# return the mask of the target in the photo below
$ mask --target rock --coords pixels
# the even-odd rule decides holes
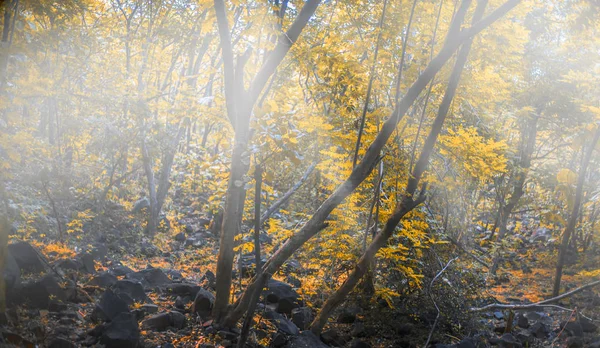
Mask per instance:
[[[152,316],[142,322],[142,329],[150,330],[163,331],[167,329],[171,324],[171,316],[167,313],[161,313]]]
[[[76,261],[72,259],[61,259],[54,263],[54,268],[58,271],[62,272],[63,274],[69,271],[77,271],[81,268],[81,264]]]
[[[330,348],[325,344],[315,335],[310,331],[304,331],[299,335],[291,338],[285,348]]]
[[[588,319],[584,317],[580,317],[578,321],[584,333],[593,333],[597,331],[598,327],[597,325],[596,325]]]
[[[161,270],[157,268],[150,268],[144,270],[127,274],[125,278],[127,279],[134,280],[141,282],[145,286],[156,287],[172,283],[171,279]]]
[[[502,313],[503,312],[497,311],[493,313],[493,315],[495,319],[502,320],[504,318],[504,314]]]
[[[208,270],[207,270],[201,279],[201,282],[204,287],[207,288],[214,290],[216,289],[216,277],[212,271]]]
[[[113,292],[113,291],[109,289],[104,292],[101,298],[96,305],[96,306],[92,315],[95,318],[105,321],[111,321],[115,319],[119,314],[124,313],[129,313],[129,308],[127,303]]]
[[[307,307],[303,307],[297,308],[291,311],[292,322],[301,330],[306,330],[311,323],[313,319],[312,310]]]
[[[328,345],[341,347],[345,344],[344,340],[342,338],[336,330],[332,328],[324,331],[321,334],[321,340]]]
[[[282,299],[288,299],[293,303],[297,303],[298,295],[296,291],[294,291],[290,285],[280,281],[272,279],[268,279],[267,288],[263,291],[263,295],[267,302],[272,303],[278,303]]]
[[[273,323],[278,329],[280,331],[288,335],[298,335],[300,332],[297,326],[291,321],[286,318],[282,315],[276,312],[270,310],[265,312],[264,317]]]
[[[582,326],[579,322],[575,321],[572,321],[568,322],[562,322],[559,327],[563,327],[566,332],[571,336],[575,336],[582,337],[584,333]]]
[[[145,304],[140,308],[145,312],[151,314],[157,313],[159,309],[159,308],[157,305],[153,304]]]
[[[132,210],[133,213],[137,213],[144,209],[149,208],[150,206],[150,202],[148,198],[146,197],[144,197],[136,201]]]
[[[593,340],[593,342],[588,345],[588,348],[600,348],[600,338],[597,338]]]
[[[126,295],[132,300],[130,304],[134,302],[146,302],[148,299],[146,295],[143,287],[141,283],[129,280],[118,280],[114,285],[112,289],[117,294],[122,295]]]
[[[198,292],[202,288],[199,286],[194,284],[188,283],[172,283],[165,287],[166,291],[176,295],[184,297],[184,296],[195,297]]]
[[[529,325],[529,321],[523,314],[519,314],[517,317],[517,326],[521,327],[522,328],[529,328],[530,324]]]
[[[11,253],[9,249],[6,255],[3,276],[7,291],[9,291],[18,285],[20,281],[21,273],[20,268],[14,257],[13,257]]]
[[[568,337],[566,341],[566,344],[567,348],[582,348],[584,347],[584,343],[582,338],[580,337]]]
[[[67,301],[67,294],[52,275],[47,275],[39,280],[30,282],[23,285],[19,290],[18,296],[29,305],[33,308],[48,309],[51,299],[62,301]]]
[[[43,256],[36,249],[26,242],[21,241],[16,243],[10,244],[8,246],[8,250],[18,265],[20,269],[21,273],[39,273],[44,271],[46,267],[47,262]]]
[[[537,322],[529,328],[529,330],[535,337],[540,339],[544,339],[547,337],[549,333],[548,329],[543,323]]]
[[[109,270],[109,272],[118,277],[119,276],[124,276],[130,273],[134,273],[134,271],[130,268],[126,266],[122,265],[118,265],[111,267]]]
[[[138,347],[140,338],[140,331],[135,316],[130,313],[122,313],[115,317],[113,321],[105,327],[99,342],[108,348],[134,348]]]
[[[528,347],[532,346],[535,340],[535,338],[531,332],[527,330],[522,330],[516,333],[516,339],[520,342],[525,346]]]
[[[69,340],[62,338],[55,338],[49,341],[51,342],[46,346],[49,348],[76,348],[77,346]]]
[[[78,256],[79,261],[82,265],[82,270],[90,274],[94,274],[96,272],[94,256],[92,254],[88,253],[83,253]]]
[[[343,324],[353,324],[356,319],[357,314],[361,312],[360,308],[356,307],[348,307],[346,308],[342,308],[337,318],[337,322]]]
[[[466,338],[465,338],[458,343],[455,348],[475,348],[477,347],[475,339],[468,337]]]
[[[172,311],[169,313],[171,321],[171,326],[177,329],[182,329],[185,327],[186,321],[185,315],[177,311]]]
[[[371,348],[371,346],[367,343],[361,340],[356,339],[352,341],[350,345],[351,348]]]
[[[286,278],[286,282],[296,288],[300,288],[302,286],[302,282],[297,278],[291,275],[288,275]]]
[[[143,242],[140,247],[140,253],[145,256],[150,257],[154,257],[159,255],[160,251],[156,246],[151,243],[147,242]]]
[[[192,313],[199,313],[201,316],[209,314],[212,309],[215,299],[214,295],[210,292],[204,289],[200,288],[195,297],[191,309]]]
[[[91,279],[86,285],[91,286],[97,286],[103,288],[108,288],[112,286],[117,283],[118,280],[116,276],[108,272],[102,272],[96,276]]]
[[[186,238],[186,234],[183,232],[181,232],[174,236],[175,241],[180,242],[185,242]]]
[[[271,346],[275,348],[279,348],[284,346],[287,342],[287,336],[283,334],[278,332],[276,333],[275,333],[271,341]]]
[[[278,301],[278,303],[276,309],[277,312],[280,313],[288,315],[288,316],[291,315],[292,311],[295,307],[297,307],[295,303],[291,300],[287,298],[283,298]]]

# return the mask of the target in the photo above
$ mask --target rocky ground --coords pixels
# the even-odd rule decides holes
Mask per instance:
[[[237,328],[226,330],[213,325],[210,312],[214,299],[214,257],[217,251],[217,239],[210,229],[210,219],[189,215],[189,224],[184,218],[180,223],[183,231],[150,242],[140,235],[129,235],[121,231],[136,228],[117,219],[97,237],[70,243],[69,248],[43,241],[42,235],[23,241],[12,235],[4,278],[8,289],[8,309],[0,328],[0,342],[6,346],[39,347],[235,347],[240,332]],[[396,309],[359,305],[359,301],[350,301],[338,311],[331,325],[318,338],[305,330],[315,315],[314,301],[299,296],[300,279],[294,277],[303,266],[293,259],[264,289],[247,347],[291,347],[295,348],[322,347],[421,347],[430,332],[431,322],[419,316],[419,305]],[[439,326],[430,345],[437,348],[450,347],[600,347],[600,333],[594,318],[598,316],[599,297],[593,288],[556,304],[563,308],[548,307],[516,312],[491,310],[473,314],[470,328],[450,329],[463,324],[458,320]],[[484,304],[495,301],[528,303],[548,297],[552,276],[551,267],[541,262],[545,257],[532,257],[529,248],[522,248],[522,254],[510,255],[507,265],[508,271],[495,278],[481,297]],[[240,287],[238,273],[246,276],[253,269],[253,256],[249,255],[239,261],[235,276],[237,291]],[[565,280],[568,289],[585,282],[567,270]],[[457,337],[452,332],[468,332]],[[598,260],[590,260],[591,266]]]

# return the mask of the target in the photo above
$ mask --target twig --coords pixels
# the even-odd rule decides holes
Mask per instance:
[[[552,303],[571,296],[586,289],[599,285],[600,285],[600,280],[597,280],[570,291],[558,296],[534,303],[530,304],[504,304],[500,303],[490,304],[483,307],[477,308],[471,308],[470,311],[474,312],[478,312],[493,309],[506,309],[519,310],[532,309],[540,307],[558,307],[563,310],[564,308],[554,305],[550,305]]]
[[[559,339],[561,335],[564,331],[567,325],[570,321],[575,313],[577,312],[577,308],[576,308],[572,310],[570,315],[568,319],[564,325],[561,330],[556,337],[552,342],[553,345],[558,339]]]
[[[448,262],[436,275],[432,280],[429,286],[428,292],[431,299],[437,311],[436,319],[435,320],[430,331],[426,342],[424,346],[424,348],[428,346],[436,327],[439,320],[440,314],[440,310],[438,306],[431,293],[431,290],[434,283],[450,265],[452,262],[458,259],[458,257],[456,257],[448,261]]]

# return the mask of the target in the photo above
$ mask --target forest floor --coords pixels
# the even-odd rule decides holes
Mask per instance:
[[[224,330],[213,325],[209,312],[213,300],[215,261],[219,239],[208,229],[208,220],[199,215],[189,217],[185,230],[176,234],[164,233],[150,241],[142,235],[122,232],[132,228],[119,209],[103,217],[93,228],[102,231],[64,244],[53,242],[40,232],[24,238],[18,234],[12,235],[9,249],[16,262],[8,265],[8,272],[19,269],[20,281],[9,288],[7,316],[1,326],[4,343],[27,347],[222,347],[233,347],[238,338],[239,329]],[[318,340],[304,331],[318,308],[317,301],[299,296],[301,264],[276,275],[265,290],[248,343],[252,347],[423,347],[433,323],[419,314],[420,307],[431,306],[426,298],[410,302],[404,307],[391,308],[377,304],[362,306],[350,300],[341,308]],[[600,317],[600,297],[596,289],[588,289],[557,303],[562,309],[556,307],[514,312],[495,310],[472,313],[441,313],[443,317],[435,331],[430,344],[435,347],[600,347],[600,333],[593,319]],[[488,277],[477,303],[532,303],[551,297],[554,272],[552,258],[554,251],[541,244],[529,248],[502,267],[496,277]],[[567,266],[562,284],[568,291],[589,282],[590,272],[575,273]],[[597,264],[596,256],[586,260],[584,255],[578,260],[577,267]],[[246,279],[234,274],[234,290],[238,293]],[[242,259],[242,273],[253,265]],[[452,316],[457,315],[470,317],[467,321]]]

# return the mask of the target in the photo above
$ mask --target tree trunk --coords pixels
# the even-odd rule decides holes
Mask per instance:
[[[462,31],[460,35],[450,36],[438,54],[428,65],[422,73],[409,89],[406,94],[398,104],[388,119],[383,125],[381,130],[368,148],[366,153],[347,179],[327,198],[303,227],[275,252],[263,267],[263,272],[260,277],[255,276],[237,302],[234,310],[230,312],[224,326],[233,326],[240,318],[247,308],[252,294],[255,288],[262,288],[268,280],[283,264],[287,259],[307,241],[326,227],[325,221],[329,215],[360,183],[366,179],[379,159],[378,155],[395,129],[399,121],[405,114],[421,92],[449,59],[460,45],[499,19],[520,3],[520,0],[509,0],[470,28]]]
[[[594,137],[588,148],[584,158],[579,172],[573,207],[565,230],[563,234],[561,245],[559,251],[559,256],[557,264],[553,292],[553,296],[558,296],[560,291],[561,277],[570,238],[576,226],[579,210],[583,196],[583,187],[585,183],[585,179],[587,168],[590,162],[594,149],[600,138],[600,127],[599,125],[595,132]]]
[[[319,335],[333,311],[346,297],[354,288],[358,282],[362,278],[379,249],[385,245],[394,232],[398,224],[403,217],[425,200],[424,187],[416,200],[412,198],[415,193],[423,174],[427,167],[432,152],[458,87],[459,81],[470,51],[472,39],[463,44],[459,52],[441,105],[412,174],[407,183],[403,197],[386,223],[384,228],[375,238],[363,254],[352,272],[339,289],[334,292],[325,303],[322,309],[311,325],[311,331],[317,335]],[[450,28],[448,35],[456,35],[472,0],[463,0]],[[482,0],[478,4],[473,17],[473,23],[481,20],[488,0]]]

